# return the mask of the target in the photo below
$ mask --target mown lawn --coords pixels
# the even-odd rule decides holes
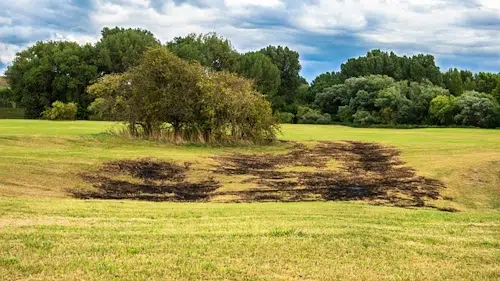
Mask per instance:
[[[434,204],[460,209],[457,214],[428,209],[409,209],[367,205],[361,202],[260,203],[244,204],[196,203],[159,203],[132,201],[107,201],[70,199],[67,188],[85,185],[76,176],[79,171],[93,169],[105,161],[149,156],[176,161],[205,161],[209,156],[227,152],[271,152],[284,150],[282,146],[223,148],[200,146],[175,146],[161,143],[121,139],[102,133],[116,125],[104,122],[59,122],[16,120],[0,120],[0,280],[204,280],[208,279],[249,280],[499,280],[500,273],[500,131],[472,129],[421,129],[415,130],[363,129],[334,126],[285,125],[281,139],[300,141],[319,140],[352,140],[378,142],[396,147],[403,152],[403,159],[420,174],[443,181],[448,186],[442,193],[448,199]]]

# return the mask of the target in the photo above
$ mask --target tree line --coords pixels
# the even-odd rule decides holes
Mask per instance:
[[[108,114],[96,113],[95,95],[87,88],[107,75],[128,73],[133,67],[138,67],[147,50],[161,48],[189,63],[196,63],[215,77],[218,72],[254,81],[252,88],[263,94],[271,106],[273,114],[283,122],[328,124],[334,122],[362,125],[449,125],[491,127],[500,126],[500,74],[490,73],[475,73],[465,70],[451,69],[442,73],[432,55],[399,56],[395,53],[372,50],[364,56],[347,60],[338,71],[321,74],[309,84],[300,74],[301,69],[299,53],[285,46],[272,46],[245,53],[238,52],[229,40],[214,33],[178,37],[163,44],[151,32],[141,29],[117,28],[103,28],[100,40],[94,44],[79,45],[73,42],[58,41],[40,42],[18,54],[6,73],[11,89],[11,99],[26,109],[26,118],[39,118],[54,102],[73,103],[77,106],[76,117],[80,119],[97,118],[111,118]]]

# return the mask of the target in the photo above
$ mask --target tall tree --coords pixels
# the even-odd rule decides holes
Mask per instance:
[[[437,67],[433,56],[429,55],[420,54],[410,57],[405,56],[401,57],[392,52],[388,53],[380,50],[373,50],[368,52],[365,56],[357,58],[351,58],[341,65],[341,75],[344,80],[350,78],[371,75],[386,75],[393,78],[397,81],[406,80],[420,82],[427,80],[431,81],[434,85],[442,85],[442,79],[439,67]]]
[[[92,100],[86,94],[85,90],[90,81],[97,77],[97,68],[91,64],[93,49],[90,45],[81,46],[73,42],[51,42],[38,42],[33,46],[17,54],[12,64],[8,69],[6,73],[11,85],[14,97],[26,110],[25,113],[27,118],[39,118],[42,112],[54,102],[58,100],[62,102],[74,102],[78,104],[78,118],[87,118],[87,107]]]
[[[270,58],[261,53],[255,52],[249,52],[240,57],[235,67],[235,71],[245,77],[254,80],[257,90],[266,96],[271,97],[276,95],[281,83],[280,72],[276,65],[272,62]]]
[[[448,70],[443,76],[443,81],[446,88],[449,89],[450,93],[455,96],[459,96],[463,93],[464,89],[461,72],[457,69],[456,68]]]
[[[325,91],[325,89],[329,88],[335,85],[342,84],[343,82],[341,75],[339,72],[331,71],[333,72],[327,72],[320,75],[315,78],[312,82],[308,90],[308,96],[306,101],[309,105],[310,104],[315,101],[314,100],[317,94],[321,93]]]
[[[276,95],[271,98],[272,103],[275,110],[287,112],[296,112],[296,106],[298,90],[302,83],[302,79],[299,73],[301,69],[298,52],[292,50],[287,47],[277,46],[269,46],[259,51],[269,57],[278,68],[281,74],[281,84]]]
[[[126,71],[130,68],[138,64],[143,54],[147,49],[160,46],[159,40],[149,31],[141,29],[123,28],[116,27],[111,29],[106,27],[101,31],[102,37],[96,45],[96,65],[98,66],[99,72],[104,74],[115,73],[122,73]]]
[[[179,57],[186,60],[199,62],[202,65],[216,71],[220,71],[224,70],[233,71],[238,59],[239,55],[232,45],[230,41],[224,38],[219,36],[215,33],[195,35],[197,34],[190,34],[184,37],[176,37],[166,45],[168,49]]]

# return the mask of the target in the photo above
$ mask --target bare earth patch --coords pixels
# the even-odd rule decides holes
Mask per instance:
[[[72,191],[74,196],[80,198],[121,199],[134,199],[156,201],[208,201],[216,195],[231,199],[227,202],[257,202],[274,201],[285,202],[308,201],[339,201],[362,200],[370,203],[406,207],[424,207],[426,199],[442,199],[439,192],[445,186],[439,181],[417,175],[412,168],[404,166],[399,150],[374,143],[352,142],[322,142],[313,147],[308,147],[304,144],[294,143],[291,150],[284,154],[237,154],[214,156],[216,163],[208,172],[212,175],[202,182],[188,182],[187,172],[193,169],[188,162],[182,166],[167,162],[150,159],[128,160],[105,163],[101,169],[92,173],[81,174],[83,178],[94,186],[95,191]],[[220,191],[221,183],[216,180],[216,175],[239,176],[248,176],[240,183],[245,184],[255,184],[255,188],[238,191]],[[331,168],[332,161],[338,164],[336,169]]]

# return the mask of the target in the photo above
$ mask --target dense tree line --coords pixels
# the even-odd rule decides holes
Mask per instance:
[[[229,40],[212,33],[198,35],[193,33],[162,44],[149,30],[117,28],[103,28],[100,39],[96,44],[79,45],[72,42],[39,42],[18,54],[6,72],[11,88],[7,98],[25,108],[27,118],[39,118],[56,100],[66,104],[73,103],[77,105],[77,118],[86,119],[97,112],[92,118],[117,118],[114,114],[97,111],[98,107],[106,105],[93,103],[96,97],[88,93],[87,87],[97,81],[101,83],[111,83],[120,75],[138,66],[146,50],[162,48],[190,63],[197,63],[206,72],[210,72],[213,76],[234,74],[253,81],[254,89],[263,94],[271,104],[273,112],[284,122],[303,123],[324,123],[341,122],[363,125],[377,124],[394,125],[404,124],[417,125],[464,125],[488,127],[500,126],[497,122],[498,104],[500,100],[500,74],[488,73],[474,73],[465,70],[451,69],[442,73],[431,55],[400,56],[392,52],[373,50],[361,57],[348,59],[338,70],[321,74],[309,84],[300,75],[301,68],[299,53],[285,46],[271,46],[245,53],[238,52]],[[446,110],[436,109],[436,105],[452,103]],[[467,112],[472,112],[480,117],[471,118]],[[2,94],[5,101],[8,92]],[[107,81],[101,80],[108,74]]]
[[[366,77],[350,78],[343,83],[333,86],[316,95],[313,107],[331,115],[334,121],[364,125],[382,124],[395,125],[455,125],[464,126],[495,127],[500,124],[500,108],[498,102],[490,95],[473,91],[468,91],[457,97],[453,96],[445,89],[425,81],[421,83],[404,80],[400,82],[388,76],[376,75],[364,76]]]
[[[495,127],[500,126],[500,74],[486,73],[482,72],[474,74],[470,71],[451,69],[443,74],[436,65],[432,56],[422,54],[410,57],[405,56],[401,57],[396,54],[373,50],[363,57],[349,59],[346,63],[342,64],[340,71],[321,74],[312,82],[308,90],[309,106],[323,113],[331,114],[333,121],[362,125],[382,124],[387,125],[429,125]]]

